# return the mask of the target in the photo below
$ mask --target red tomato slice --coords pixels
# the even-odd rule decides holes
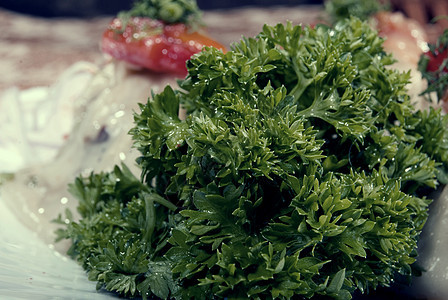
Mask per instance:
[[[188,27],[183,24],[179,24],[167,25],[160,21],[147,18],[140,18],[136,17],[130,19],[125,25],[120,19],[116,18],[110,23],[102,38],[102,51],[116,58],[157,72],[166,73],[173,73],[179,75],[185,76],[187,72],[186,66],[186,62],[192,55],[201,51],[204,46],[214,47],[225,51],[225,47],[221,44],[211,39],[205,35],[199,32],[189,32]]]
[[[448,58],[448,49],[446,49],[441,52],[438,52],[440,51],[436,49],[434,53],[430,52],[423,53],[429,58],[429,61],[427,67],[427,71],[430,72],[434,72],[438,71],[444,60]],[[442,71],[444,72],[448,72],[446,68]]]

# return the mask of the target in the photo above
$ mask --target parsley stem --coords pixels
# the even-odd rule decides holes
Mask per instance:
[[[312,83],[313,79],[314,78],[306,78],[301,71],[298,64],[297,58],[293,57],[292,59],[292,63],[293,69],[297,76],[297,83],[294,87],[289,94],[290,95],[294,96],[297,102],[298,100],[301,96],[307,87]]]
[[[174,204],[168,200],[167,200],[159,195],[154,193],[154,194],[151,195],[152,199],[153,197],[153,201],[158,203],[164,206],[172,211],[176,211],[178,207]]]
[[[143,240],[147,246],[151,246],[151,242],[152,234],[153,234],[156,222],[155,209],[154,205],[154,201],[150,195],[146,194],[144,194],[145,207],[146,219],[144,231]]]

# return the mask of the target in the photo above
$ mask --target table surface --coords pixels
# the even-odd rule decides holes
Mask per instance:
[[[38,86],[48,86],[55,82],[60,74],[72,64],[81,60],[98,63],[104,59],[99,47],[101,36],[112,16],[104,16],[86,19],[72,18],[43,18],[20,14],[5,10],[0,8],[0,81],[0,93],[9,87],[15,86],[22,89]],[[207,25],[210,36],[227,46],[237,41],[243,36],[252,36],[259,33],[264,23],[274,24],[288,20],[297,23],[309,24],[324,18],[323,5],[300,5],[298,6],[248,7],[226,10],[213,10],[204,12],[204,21]],[[435,40],[441,31],[428,24],[427,29],[429,38],[431,42]]]
[[[19,14],[0,9],[0,65],[0,93],[9,87],[15,86],[22,89],[38,86],[47,86],[53,83],[64,70],[74,63],[81,60],[97,63],[103,61],[103,56],[99,49],[100,36],[113,16],[106,16],[89,19],[78,19],[56,18],[48,19]],[[227,46],[245,36],[252,36],[259,33],[264,23],[273,24],[287,20],[297,23],[307,24],[314,21],[322,16],[322,6],[313,5],[308,6],[259,8],[243,8],[221,11],[205,11],[204,20],[208,27],[209,35]]]

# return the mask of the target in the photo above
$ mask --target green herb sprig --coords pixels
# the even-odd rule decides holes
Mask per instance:
[[[361,1],[353,0],[328,0],[324,2],[325,10],[329,17],[331,22],[335,23],[341,20],[351,17],[356,17],[362,20],[366,20],[377,12],[390,10],[390,1],[366,0]]]
[[[145,17],[163,21],[169,24],[174,23],[183,23],[193,27],[195,26],[202,25],[202,11],[198,8],[196,0],[136,0],[130,10],[121,12],[117,15],[124,20],[125,20],[131,17]]]

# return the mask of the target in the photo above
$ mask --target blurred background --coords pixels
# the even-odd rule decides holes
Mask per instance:
[[[26,14],[45,17],[92,17],[104,15],[113,15],[122,10],[127,10],[132,6],[133,0],[77,0],[79,1],[62,0],[0,0],[0,7],[9,10]],[[198,6],[203,10],[230,8],[246,6],[262,6],[285,5],[295,5],[308,4],[313,5],[322,4],[322,1],[316,0],[221,0],[217,1],[205,0],[197,0]]]

